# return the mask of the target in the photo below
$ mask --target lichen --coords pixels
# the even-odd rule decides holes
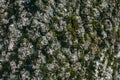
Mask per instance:
[[[120,54],[120,23],[119,16],[120,10],[119,12],[120,7],[119,6],[120,0],[62,0],[0,0],[0,11],[1,9],[0,16],[0,80],[58,80],[118,80],[120,79],[119,75],[120,65],[119,61],[120,57],[119,52]]]

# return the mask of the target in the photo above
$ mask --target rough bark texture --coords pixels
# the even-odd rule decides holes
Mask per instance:
[[[3,80],[120,80],[120,0],[0,0],[0,79]]]

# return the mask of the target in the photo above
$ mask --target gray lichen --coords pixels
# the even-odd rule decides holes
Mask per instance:
[[[120,78],[120,20],[120,0],[23,0],[0,0],[0,79],[3,80],[43,80],[119,80]]]

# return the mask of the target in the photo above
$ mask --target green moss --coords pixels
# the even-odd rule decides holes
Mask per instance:
[[[58,23],[59,21],[58,17],[56,16],[54,16],[53,19],[54,23]]]
[[[74,33],[74,29],[73,29],[71,24],[68,24],[67,28],[69,32]]]
[[[75,30],[79,29],[79,25],[77,21],[78,20],[73,20],[73,25],[71,26],[73,26]]]
[[[67,24],[71,23],[71,16],[67,16],[65,17]]]
[[[69,2],[72,2],[74,0],[69,0]]]
[[[91,39],[88,33],[87,32],[84,36],[85,41],[90,41]]]
[[[64,67],[66,59],[57,59],[60,61],[58,63],[60,67]]]
[[[8,10],[7,10],[9,14],[9,16],[13,15],[14,13],[14,8],[13,4],[11,4],[8,6]]]
[[[39,40],[37,40],[35,45],[37,49],[38,49],[42,48],[40,47],[42,39],[43,40],[40,36],[38,39]]]
[[[66,16],[66,20],[67,24],[71,24],[71,27],[75,29],[76,31],[79,27],[79,25],[77,21],[76,16],[77,15],[73,14],[69,16]]]
[[[104,28],[104,29],[109,28],[109,24],[106,22],[101,23],[103,24]]]
[[[57,76],[57,80],[62,80],[63,78],[61,76]]]
[[[52,32],[54,37],[58,36],[57,35],[53,30]]]
[[[67,28],[68,30],[72,35],[72,40],[73,42],[76,38],[77,40],[77,36],[75,31],[71,24],[68,24]]]
[[[95,30],[99,29],[98,28],[98,22],[94,21],[92,23],[94,31]]]
[[[61,17],[65,16],[61,13],[58,13],[56,14],[60,17]]]
[[[69,48],[69,43],[65,41],[61,41],[61,46],[67,48]]]
[[[69,68],[67,68],[67,72],[70,72],[70,78],[72,78],[76,75],[76,71],[71,67]]]
[[[72,14],[71,17],[72,20],[76,20],[76,15],[74,14]]]
[[[37,43],[38,44],[40,44],[43,39],[40,37],[39,36]]]
[[[42,2],[43,2],[45,6],[49,6],[49,1],[47,0],[42,0]]]
[[[53,57],[49,55],[47,56],[46,57],[46,62],[48,63],[52,63],[54,59],[53,58]]]
[[[0,13],[0,25],[2,20],[2,15]]]
[[[43,75],[47,74],[48,69],[47,69],[46,65],[41,65],[40,68],[40,75],[42,72]]]
[[[93,9],[90,9],[90,17],[94,17],[94,13]]]
[[[60,53],[60,49],[58,49],[53,52],[55,56],[55,57]]]
[[[54,0],[55,2],[59,2],[59,0]]]
[[[23,43],[23,41],[24,37],[22,36],[20,37],[19,37],[18,41],[19,43]]]
[[[11,64],[7,61],[5,62],[1,65],[5,67],[2,67],[3,72],[4,71],[8,71],[9,72],[11,70],[10,65]]]
[[[28,38],[26,38],[26,43],[30,43],[30,39]]]
[[[36,23],[33,21],[32,20],[31,26],[34,27],[35,27]]]
[[[80,45],[79,44],[75,44],[74,46],[73,44],[74,48],[75,48],[79,49],[80,47]]]
[[[76,15],[74,14],[71,15],[72,22],[70,23],[72,23],[72,27],[76,30],[79,28],[78,21],[77,23]]]
[[[65,7],[69,13],[70,10],[70,6],[69,5],[65,5],[67,6]]]
[[[57,38],[59,41],[63,41],[66,40],[66,36],[65,35],[66,31],[62,31],[60,32],[56,32]]]
[[[81,45],[81,43],[84,43],[84,39],[80,38],[80,40],[78,37],[78,41]]]
[[[77,37],[76,35],[72,37],[72,41],[74,41],[78,38]]]
[[[84,60],[85,56],[84,53],[82,53],[79,58],[79,62],[81,63],[81,68],[85,68],[84,67],[85,63],[84,65],[85,58]]]

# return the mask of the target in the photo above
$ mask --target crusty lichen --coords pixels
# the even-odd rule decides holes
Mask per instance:
[[[22,80],[20,79],[27,80],[73,80],[102,80],[100,79],[109,80],[116,80],[120,79],[119,76],[120,62],[119,64],[120,55],[119,57],[120,49],[120,23],[119,16],[120,18],[119,12],[120,14],[119,0],[106,0],[108,1],[100,0],[23,0],[0,0],[0,11],[1,9],[0,16],[0,79],[3,80]],[[13,49],[9,49],[10,46]]]

